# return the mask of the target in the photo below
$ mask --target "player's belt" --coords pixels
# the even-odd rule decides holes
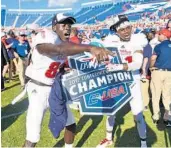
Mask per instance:
[[[51,87],[52,85],[45,84],[41,82],[37,81],[33,79],[32,79],[29,81],[37,85],[42,86],[47,86]]]

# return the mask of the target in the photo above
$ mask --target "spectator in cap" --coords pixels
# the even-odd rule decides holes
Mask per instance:
[[[103,61],[108,58],[108,54],[114,56],[113,53],[103,48],[86,45],[82,45],[69,42],[70,35],[71,31],[71,25],[77,22],[73,17],[62,14],[64,13],[60,13],[55,15],[52,19],[52,31],[45,29],[38,33],[35,38],[34,47],[37,50],[33,50],[32,59],[31,64],[27,67],[26,74],[30,79],[30,81],[27,85],[27,89],[29,101],[29,105],[27,114],[26,127],[26,134],[27,132],[26,140],[23,147],[34,147],[40,138],[41,124],[43,120],[44,114],[48,107],[50,106],[50,116],[49,127],[54,137],[58,138],[61,131],[65,128],[64,139],[66,148],[71,148],[74,140],[75,135],[76,125],[74,117],[62,95],[60,81],[62,73],[63,75],[64,64],[67,59],[67,56],[73,55],[85,52],[85,51],[90,52],[96,57],[98,61]]]
[[[153,56],[152,54],[151,61],[151,86],[152,96],[153,116],[153,120],[155,124],[158,124],[159,120],[161,116],[160,112],[159,103],[161,95],[162,93],[162,101],[164,105],[165,111],[163,119],[166,124],[166,126],[171,126],[171,82],[171,43],[170,39],[171,37],[171,33],[170,31],[166,29],[162,29],[159,33],[159,37],[158,37],[161,42],[161,43],[157,45],[154,49]]]
[[[26,35],[25,32],[21,31],[19,34],[19,38],[17,42],[15,42],[13,46],[15,51],[18,56],[18,65],[19,77],[21,85],[22,90],[23,89],[25,85],[25,72],[27,65],[28,60],[27,57],[30,51],[30,47],[29,43],[25,40]]]
[[[148,41],[149,43],[153,38],[154,40],[156,32],[155,29],[150,28],[146,33]]]
[[[161,42],[166,40],[170,40],[171,36],[171,31],[167,29],[161,29],[159,32],[158,40]]]

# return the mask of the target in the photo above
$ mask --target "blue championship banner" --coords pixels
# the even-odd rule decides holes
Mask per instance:
[[[133,77],[131,72],[127,71],[108,72],[105,67],[105,63],[103,63],[96,65],[91,64],[91,60],[82,60],[88,58],[89,58],[89,56],[85,54],[80,54],[73,56],[69,57],[69,64],[71,68],[74,68],[68,73],[63,75],[62,80],[62,82],[64,94],[67,100],[71,100],[75,103],[79,104],[79,106],[81,114],[94,115],[105,115],[103,114],[112,115],[114,114],[131,99],[130,86],[131,85],[133,81]],[[116,56],[112,57],[109,62],[119,64],[121,63],[121,61],[117,48],[107,48],[110,50],[115,53]]]

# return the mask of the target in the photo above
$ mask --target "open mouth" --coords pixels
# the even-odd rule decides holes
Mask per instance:
[[[64,36],[68,38],[70,37],[70,33],[65,33]]]
[[[127,34],[126,33],[125,38],[130,38],[130,36],[131,35]]]

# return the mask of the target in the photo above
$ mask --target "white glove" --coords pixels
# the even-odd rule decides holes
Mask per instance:
[[[112,64],[110,63],[107,65],[106,66],[107,71],[111,72],[114,71],[118,71],[123,70],[123,64]]]

